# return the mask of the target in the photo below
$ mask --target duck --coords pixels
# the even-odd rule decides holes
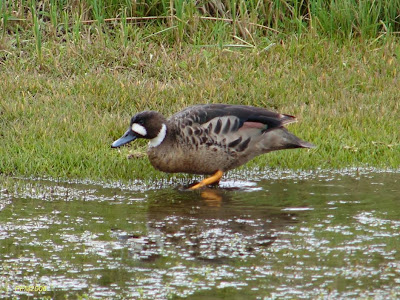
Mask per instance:
[[[271,111],[264,108],[244,105],[218,104],[201,104],[188,107],[167,119],[160,113],[156,111],[147,111],[139,112],[131,118],[129,127],[123,135],[112,143],[111,148],[117,148],[127,144],[137,139],[148,139],[147,155],[152,166],[161,171],[169,173],[183,173],[205,175],[209,176],[188,188],[194,190],[205,186],[218,184],[224,173],[246,163],[255,157],[273,151],[300,148],[315,148],[313,144],[300,139],[285,128],[286,125],[297,121],[296,117]]]

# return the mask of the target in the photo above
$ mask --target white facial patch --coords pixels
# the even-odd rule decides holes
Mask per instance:
[[[146,136],[147,135],[147,131],[142,125],[135,123],[132,126],[132,131],[136,133],[137,133],[142,136]]]
[[[163,141],[166,135],[167,128],[165,124],[162,124],[161,130],[159,132],[156,137],[150,140],[149,143],[149,147],[156,147],[160,145]]]

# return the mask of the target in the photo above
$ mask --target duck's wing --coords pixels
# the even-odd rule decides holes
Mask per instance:
[[[242,153],[251,152],[255,155],[275,150],[304,147],[312,147],[313,145],[298,138],[286,130],[283,126],[289,123],[295,122],[296,118],[292,116],[269,111],[265,109],[250,106],[218,104],[192,106],[172,116],[170,120],[176,127],[179,132],[178,135],[182,136],[187,142],[197,146],[204,145],[211,147],[218,147],[230,152],[240,152]]]
[[[244,123],[258,123],[265,130],[282,126],[289,123],[296,122],[296,118],[293,116],[273,112],[263,108],[241,105],[217,104],[207,104],[205,105],[198,105],[189,107],[177,113],[170,118],[171,122],[182,125],[203,125],[215,119],[216,120],[223,118],[223,125],[219,121],[215,124],[217,131],[220,126],[226,130],[222,130],[225,134],[230,131],[228,127],[234,125],[233,130],[237,130],[247,124]],[[234,120],[235,120],[234,124],[229,124]]]

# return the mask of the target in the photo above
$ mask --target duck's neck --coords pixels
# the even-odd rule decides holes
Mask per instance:
[[[155,138],[151,139],[150,140],[148,146],[149,144],[149,148],[151,148],[159,146],[164,140],[167,134],[167,127],[165,123],[163,123],[159,132]]]

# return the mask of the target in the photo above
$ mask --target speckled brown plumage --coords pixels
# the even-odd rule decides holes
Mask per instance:
[[[148,156],[151,163],[158,170],[171,173],[179,172],[197,174],[213,174],[219,170],[224,172],[235,168],[247,162],[256,156],[272,151],[295,148],[311,148],[313,145],[300,139],[283,127],[285,125],[296,121],[295,117],[269,111],[265,109],[250,106],[219,104],[208,104],[189,107],[175,114],[168,121],[158,112],[148,111],[137,114],[131,120],[131,129],[134,124],[140,124],[145,130],[147,135],[143,136],[135,132],[129,134],[129,128],[125,136],[134,134],[132,140],[139,137],[149,139],[151,144],[158,146],[150,146],[148,150]],[[119,141],[123,138],[113,143],[113,147],[118,147],[130,140]],[[161,135],[163,123],[166,127],[165,137]]]

